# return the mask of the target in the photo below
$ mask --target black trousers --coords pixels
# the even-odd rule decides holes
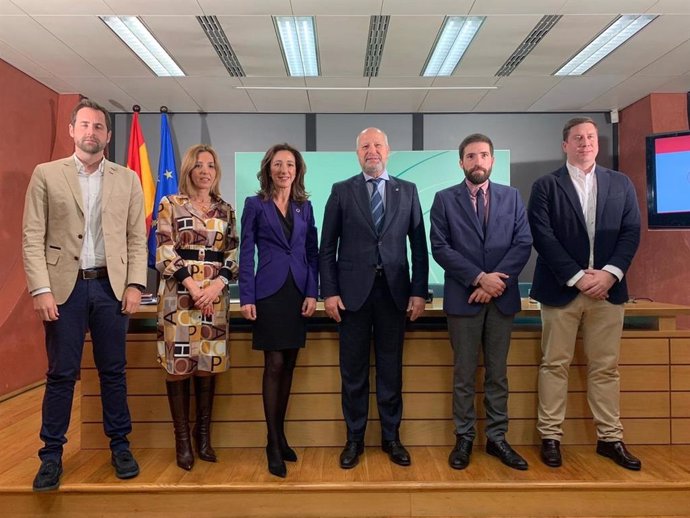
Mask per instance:
[[[373,336],[375,356],[376,376],[375,380],[377,404],[381,425],[382,441],[397,440],[402,414],[402,362],[406,312],[398,309],[392,297],[384,275],[380,275],[376,277],[371,293],[359,311],[343,311],[339,328],[340,346],[340,368],[342,383],[342,408],[347,427],[347,440],[363,442],[366,428],[369,408],[370,382],[370,349]]]

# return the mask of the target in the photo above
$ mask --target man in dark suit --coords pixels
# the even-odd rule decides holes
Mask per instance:
[[[402,414],[402,360],[406,313],[414,320],[423,313],[428,287],[428,257],[422,213],[415,184],[389,176],[386,170],[389,148],[386,134],[373,127],[361,132],[356,140],[358,158],[363,172],[334,186],[325,208],[320,251],[321,296],[325,299],[325,313],[340,324],[340,367],[342,382],[342,408],[347,427],[347,443],[340,457],[340,466],[345,469],[355,467],[363,450],[369,403],[369,359],[372,334],[374,339],[376,370],[376,397],[381,424],[382,448],[396,464],[407,466],[411,463],[409,453],[400,442],[399,431]],[[406,242],[409,238],[413,274],[410,278]]]
[[[580,328],[588,367],[588,400],[597,428],[597,453],[610,458],[626,469],[639,470],[642,463],[628,451],[623,442],[623,430],[620,420],[620,388],[618,362],[625,304],[628,298],[625,274],[639,245],[640,235],[640,215],[633,183],[623,174],[594,164],[598,151],[598,131],[593,119],[578,116],[564,125],[562,146],[567,158],[565,166],[537,180],[533,186],[528,209],[528,217],[538,254],[531,295],[542,304],[542,359],[539,371],[538,430],[542,438],[541,457],[546,466],[557,467],[562,464],[560,445],[566,409],[569,367],[573,356],[577,332]]]
[[[455,424],[456,444],[449,456],[449,465],[455,469],[465,469],[469,463],[476,431],[475,382],[480,350],[483,351],[485,369],[484,400],[487,418],[486,431],[487,438],[486,451],[514,469],[526,470],[529,465],[504,439],[508,428],[507,402],[508,398],[507,359],[514,315],[521,307],[518,276],[530,256],[532,241],[523,203],[516,188],[493,183],[489,179],[494,161],[493,142],[483,134],[471,134],[459,145],[460,165],[466,181],[436,193],[431,212],[431,245],[434,258],[445,270],[444,305],[454,357],[454,376],[453,411]]]

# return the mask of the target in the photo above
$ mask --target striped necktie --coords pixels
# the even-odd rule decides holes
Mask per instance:
[[[382,197],[379,191],[378,186],[383,179],[381,178],[367,180],[372,183],[373,188],[370,200],[370,204],[374,226],[378,234],[380,234],[382,229],[383,223],[384,209]]]

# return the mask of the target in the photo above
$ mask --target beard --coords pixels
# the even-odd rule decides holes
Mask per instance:
[[[463,168],[464,173],[467,179],[471,183],[475,185],[479,185],[485,182],[490,176],[492,169],[486,169],[480,166],[475,166],[473,169],[469,170]]]
[[[87,153],[91,154],[95,154],[99,153],[105,149],[105,144],[97,139],[92,139],[90,140],[84,139],[76,142],[76,146],[81,150]]]

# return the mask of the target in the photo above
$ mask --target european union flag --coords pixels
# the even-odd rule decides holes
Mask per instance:
[[[161,113],[161,137],[160,154],[158,168],[158,175],[152,215],[152,223],[148,241],[148,249],[149,253],[148,262],[149,267],[155,268],[156,254],[156,234],[158,211],[161,199],[165,196],[170,194],[174,194],[178,192],[178,182],[172,143],[166,113]]]

